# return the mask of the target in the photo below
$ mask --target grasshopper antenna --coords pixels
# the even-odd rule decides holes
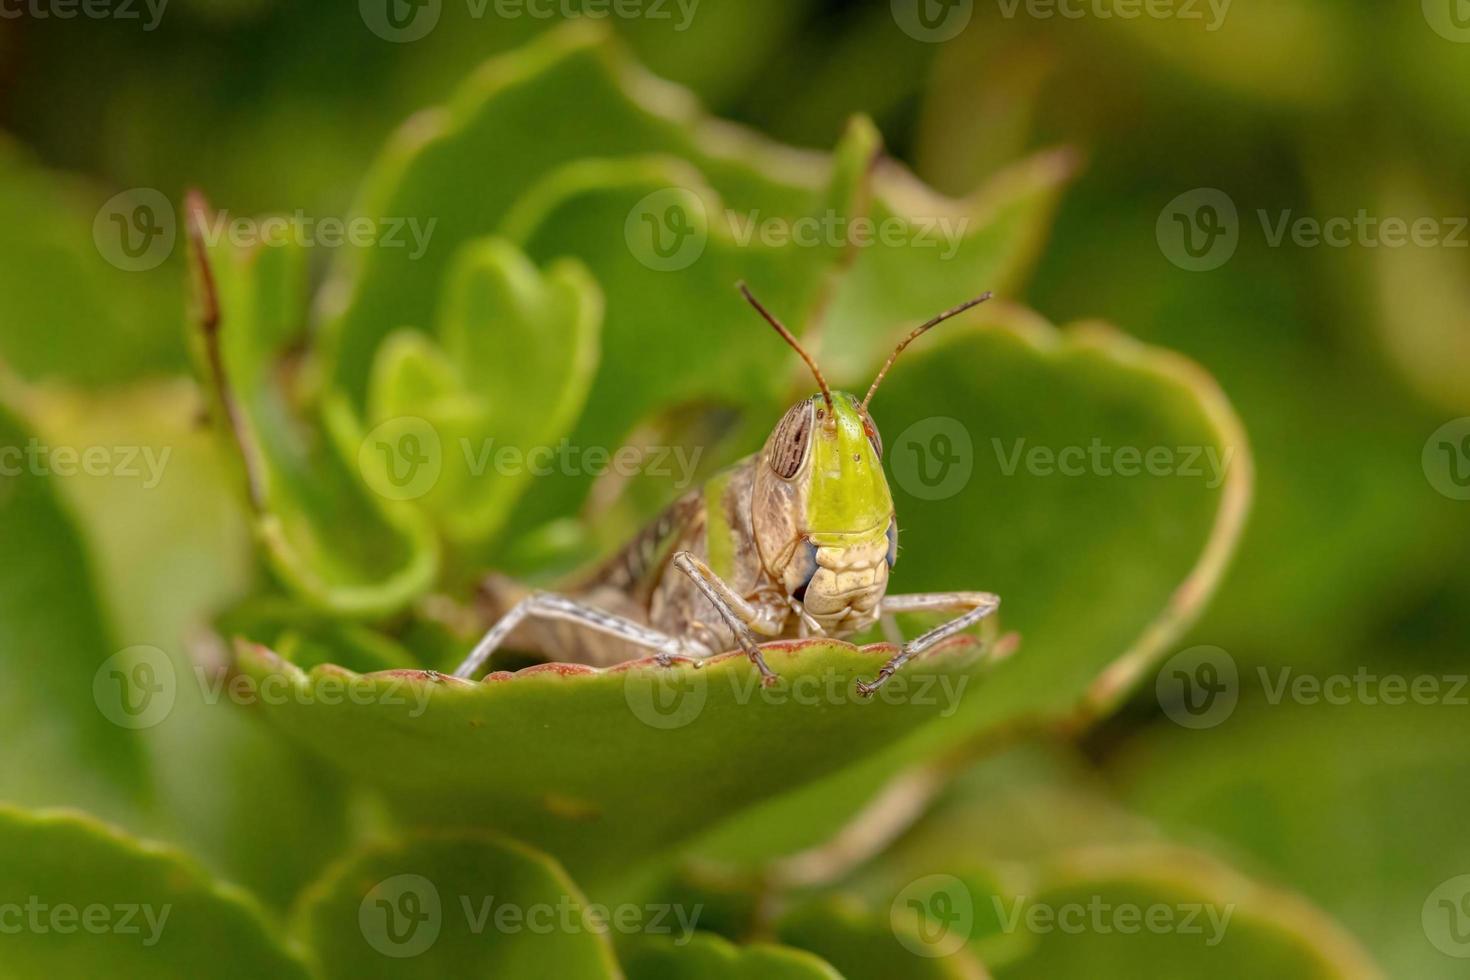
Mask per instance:
[[[753,295],[743,280],[736,285],[742,295],[802,358],[817,381],[828,409],[829,417],[835,411],[830,387],[815,361],[786,327],[767,310]]]
[[[881,369],[876,377],[862,402],[862,408],[866,412],[870,402],[880,385],[899,356],[908,345],[932,328],[992,298],[992,292],[988,291],[981,295],[939,315],[916,328],[900,342]]]

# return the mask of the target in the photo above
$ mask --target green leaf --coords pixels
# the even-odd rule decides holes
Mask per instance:
[[[1301,897],[1251,880],[1211,856],[1171,843],[1151,824],[1121,808],[1076,758],[1056,747],[1028,746],[969,768],[957,778],[936,807],[844,886],[851,896],[893,923],[888,948],[901,943],[917,961],[943,962],[966,950],[980,957],[997,978],[1178,976],[1367,978],[1381,975],[1353,940],[1334,921]]]
[[[979,961],[962,945],[942,956],[928,956],[924,941],[911,923],[876,914],[859,902],[843,896],[832,896],[823,900],[810,903],[779,921],[778,932],[782,940],[800,948],[810,950],[829,959],[847,980],[879,980],[899,976],[913,980],[984,980],[988,975]]]
[[[876,172],[869,220],[885,231],[859,251],[850,272],[837,285],[820,349],[823,366],[834,378],[851,378],[865,386],[905,330],[988,290],[1003,298],[1014,297],[1050,233],[1052,215],[1061,191],[1079,165],[1072,151],[1056,150],[1031,157],[998,172],[965,199],[955,200],[936,193],[906,171],[887,164]]]
[[[820,844],[844,825],[898,773],[948,743],[994,739],[1039,726],[1075,729],[1113,710],[1202,609],[1230,556],[1250,499],[1251,461],[1243,432],[1223,394],[1197,365],[1094,324],[1057,331],[1028,313],[989,303],[906,354],[874,399],[872,413],[883,435],[900,528],[900,552],[890,592],[979,588],[1001,595],[1000,623],[1020,636],[1018,652],[952,715],[882,754],[730,826],[709,843],[710,855],[739,860],[787,854]],[[1152,449],[1162,452],[1151,475],[1142,462]]]
[[[1019,927],[1037,932],[1028,955],[996,971],[997,980],[1074,976],[1131,978],[1141,975],[1234,978],[1245,976],[1291,980],[1310,978],[1377,978],[1383,976],[1329,919],[1288,893],[1269,890],[1213,860],[1179,848],[1157,847],[1074,852],[1057,857],[1046,869],[1032,896],[995,903],[1002,914],[1018,915]]]
[[[7,257],[0,267],[0,354],[9,366],[26,378],[61,378],[88,383],[115,382],[151,372],[181,368],[185,360],[178,335],[182,263],[168,262],[176,226],[172,209],[158,191],[146,188],[126,191],[108,201],[108,192],[77,179],[37,168],[18,147],[0,136],[0,251]],[[119,235],[129,236],[129,248],[143,248],[134,261],[121,249]]]
[[[904,549],[891,588],[897,591],[984,588],[1004,597],[1003,624],[1023,638],[1015,667],[957,717],[953,727],[971,731],[1028,718],[1074,723],[1103,715],[1118,704],[1202,608],[1229,558],[1250,506],[1252,463],[1246,437],[1229,402],[1206,372],[1183,357],[1144,345],[1100,324],[1080,324],[1060,332],[1032,317],[998,308],[909,355],[874,399],[873,412],[887,433]],[[971,477],[951,496],[928,500],[949,488],[938,477],[941,448],[927,427],[947,417],[961,426],[936,425],[934,435],[967,436],[973,448]]]
[[[686,940],[672,940],[660,937],[641,935],[619,945],[620,960],[628,980],[841,980],[842,976],[833,967],[808,952],[769,944],[737,946],[718,936],[700,932]]]
[[[0,664],[8,680],[0,686],[0,717],[9,762],[0,769],[0,798],[32,805],[69,804],[91,806],[119,816],[118,808],[146,800],[144,746],[137,732],[121,726],[132,723],[127,708],[139,703],[119,685],[129,686],[139,663],[117,645],[105,617],[93,578],[94,566],[83,545],[71,515],[58,498],[55,448],[70,449],[81,459],[78,446],[55,446],[38,438],[5,409],[0,409],[0,457],[8,471],[0,482],[0,552],[9,557],[0,564]]]
[[[1470,66],[1424,19],[1447,23],[1451,4],[1393,7],[1358,4],[1350,18],[1317,0],[1296,0],[1268,7],[1232,8],[1220,31],[1200,33],[1202,23],[1097,21],[1066,32],[1037,31],[1035,22],[994,20],[944,46],[931,104],[937,109],[921,174],[952,190],[966,189],[972,132],[992,147],[1062,139],[1095,145],[1085,177],[1069,192],[1027,300],[1063,320],[1102,312],[1142,339],[1189,354],[1216,376],[1244,420],[1258,459],[1257,504],[1237,558],[1200,628],[1207,641],[1265,663],[1283,648],[1330,663],[1359,642],[1417,614],[1422,599],[1413,583],[1432,581],[1458,564],[1456,545],[1470,530],[1426,485],[1414,451],[1442,423],[1404,387],[1383,351],[1439,350],[1436,373],[1453,372],[1455,342],[1426,337],[1431,322],[1452,337],[1448,280],[1425,277],[1453,248],[1426,259],[1384,299],[1382,270],[1400,260],[1414,264],[1413,248],[1296,248],[1288,236],[1272,248],[1276,223],[1354,215],[1367,204],[1370,216],[1464,213],[1450,200],[1422,212],[1380,198],[1383,178],[1404,155],[1406,130],[1389,121],[1365,135],[1362,121],[1319,110],[1289,138],[1302,167],[1274,167],[1259,151],[1278,139],[1273,113],[1259,111],[1265,98],[1283,108],[1340,101],[1357,86],[1400,107],[1425,105],[1424,125],[1441,124],[1438,138],[1415,136],[1424,160],[1442,159],[1449,114],[1463,117],[1467,102],[1402,97],[1452,89]],[[1190,207],[1187,190],[1205,185],[1228,192],[1239,210],[1239,250],[1207,274],[1176,267],[1162,250],[1156,222],[1164,208]],[[1043,97],[1020,112],[1020,133],[968,125],[1018,107],[1006,96],[1017,82],[1044,73]],[[1208,142],[1187,138],[1188,120],[1206,104],[1217,127]],[[1294,23],[1325,42],[1299,59]],[[1093,141],[1095,119],[1131,120],[1107,138]],[[1261,85],[1300,73],[1310,77],[1303,85]],[[1045,96],[1073,91],[1089,108]],[[1129,46],[1148,47],[1157,57],[1157,69]],[[1341,153],[1348,144],[1375,147],[1370,154]],[[1273,233],[1264,235],[1258,211],[1269,217]],[[1098,73],[1099,58],[1117,69]]]
[[[1406,247],[1372,249],[1370,259],[1380,313],[1373,321],[1382,345],[1396,361],[1401,372],[1425,395],[1449,411],[1461,414],[1470,412],[1470,387],[1462,367],[1470,361],[1470,292],[1464,285],[1465,262],[1447,239],[1423,246],[1412,238]],[[1429,190],[1425,177],[1400,163],[1384,165],[1379,179],[1376,214],[1395,216],[1412,226],[1404,217],[1464,213],[1461,206]],[[1438,235],[1450,236],[1454,219],[1435,220]]]
[[[1468,946],[1460,941],[1456,905],[1469,890],[1470,846],[1462,829],[1470,767],[1463,750],[1467,733],[1463,712],[1450,699],[1458,678],[1400,675],[1405,692],[1395,695],[1390,687],[1349,688],[1408,703],[1267,705],[1242,708],[1221,726],[1182,737],[1167,728],[1141,737],[1118,760],[1119,780],[1130,803],[1180,833],[1202,835],[1225,844],[1303,892],[1338,917],[1361,938],[1392,975],[1429,979],[1459,977]],[[1421,703],[1428,683],[1440,704]],[[1394,676],[1386,670],[1366,672],[1369,679]],[[1415,682],[1422,694],[1408,701]]]
[[[508,234],[541,263],[568,254],[583,258],[608,296],[604,364],[573,442],[614,450],[648,411],[698,397],[760,403],[785,386],[779,345],[743,343],[760,326],[730,293],[735,279],[744,277],[800,331],[828,287],[839,314],[833,353],[865,366],[876,356],[877,331],[944,307],[984,288],[1004,288],[1025,271],[1069,167],[1062,156],[1041,157],[966,201],[951,201],[927,191],[895,164],[876,168],[868,195],[864,176],[880,141],[870,122],[856,121],[834,157],[792,150],[704,116],[685,93],[642,75],[600,31],[570,27],[485,66],[446,107],[417,117],[399,135],[369,176],[358,210],[363,214],[437,220],[430,250],[411,262],[401,249],[344,250],[330,294],[339,313],[322,324],[328,375],[358,404],[365,396],[368,366],[383,340],[402,325],[436,322],[444,273],[463,244],[492,233]],[[918,245],[867,248],[852,286],[825,278],[860,218],[868,218],[892,236]],[[767,228],[790,236],[802,218],[817,220],[804,243],[764,244]],[[515,136],[550,115],[557,116],[556,136],[527,140]],[[689,245],[661,258],[639,239],[660,229],[666,244]],[[569,502],[558,495],[528,523],[568,513]],[[496,180],[483,180],[483,160],[496,159]]]
[[[708,173],[723,193],[737,195],[739,204],[787,213],[824,179],[819,156],[780,152],[755,136],[725,132],[718,151],[709,124],[684,92],[648,77],[609,42],[606,30],[580,25],[555,31],[526,48],[486,63],[444,107],[420,114],[399,131],[367,176],[357,210],[360,214],[435,222],[430,249],[412,260],[404,249],[344,249],[333,289],[345,291],[340,313],[322,326],[330,375],[358,401],[365,395],[369,366],[382,339],[400,326],[439,322],[434,309],[443,296],[439,287],[462,245],[496,232],[514,204],[548,173],[582,158],[669,153],[697,163],[711,161]],[[609,232],[621,244],[625,214]],[[486,180],[486,160],[495,160],[494,180]],[[554,116],[558,125],[548,133],[543,121]],[[520,137],[527,131],[541,134],[533,140]]]
[[[369,466],[380,446],[400,447],[398,440],[418,431],[365,433],[339,399],[329,398],[320,410],[300,410],[301,393],[291,387],[292,367],[282,356],[298,340],[305,308],[303,250],[296,244],[274,242],[246,250],[224,245],[201,246],[199,257],[213,277],[219,300],[218,361],[211,351],[208,327],[196,345],[200,374],[214,387],[218,426],[235,442],[243,468],[255,533],[276,575],[298,594],[322,608],[360,617],[388,614],[428,588],[438,567],[438,543],[425,519],[402,500],[433,474],[435,447],[425,444],[426,458],[409,458],[406,478],[396,469],[391,480],[370,483],[378,472]],[[203,242],[208,218],[201,211],[190,216]]]
[[[445,836],[404,839],[357,851],[335,867],[304,896],[297,929],[323,980],[370,977],[485,978],[526,976],[612,978],[620,976],[606,934],[617,925],[604,910],[590,906],[570,878],[549,858],[523,845],[486,836]]]
[[[108,715],[140,729],[109,726],[108,745],[120,750],[133,743],[146,758],[147,811],[124,823],[130,830],[185,846],[219,874],[284,907],[345,835],[340,789],[320,762],[303,756],[233,703],[222,649],[202,640],[218,607],[247,589],[251,578],[251,550],[246,518],[230,485],[232,474],[212,435],[197,424],[201,393],[185,379],[98,394],[60,387],[26,388],[20,397],[44,444],[100,455],[106,464],[53,479],[74,513],[90,561],[98,570],[100,599],[119,639],[108,650],[137,647],[149,652],[134,665],[120,664],[137,715],[122,714],[116,678],[105,677]],[[351,651],[352,625],[336,621],[330,628],[334,657]],[[75,618],[56,616],[47,628],[60,637]],[[107,772],[109,755],[92,754],[90,765]],[[26,675],[41,681],[52,676],[53,668]]]
[[[530,192],[506,220],[507,233],[538,260],[569,253],[585,261],[608,295],[602,365],[581,420],[568,436],[575,447],[599,447],[610,454],[625,443],[638,423],[668,406],[711,400],[770,414],[789,385],[788,349],[775,338],[733,287],[745,280],[767,305],[798,325],[817,300],[820,284],[840,253],[832,247],[800,249],[741,242],[719,194],[688,164],[668,158],[582,161],[552,174]],[[859,128],[845,146],[830,189],[817,191],[806,205],[816,217],[827,211],[845,213],[856,182],[871,155],[873,134]],[[582,466],[558,481],[544,480],[517,519],[530,527],[574,510],[595,475]],[[667,267],[648,237],[654,233],[669,246],[681,241],[698,256],[689,266],[677,251]],[[656,218],[655,232],[635,219]]]
[[[766,690],[744,654],[719,656],[700,668],[685,664],[663,669],[646,660],[602,671],[556,663],[471,683],[428,672],[406,671],[359,675],[328,665],[305,672],[261,648],[243,643],[237,650],[237,667],[248,677],[283,693],[261,706],[265,716],[333,762],[385,791],[399,813],[413,823],[492,828],[542,848],[564,861],[590,888],[606,874],[627,868],[766,796],[808,782],[849,759],[860,758],[954,706],[980,670],[975,641],[959,639],[918,661],[890,691],[867,702],[855,693],[855,681],[872,675],[892,648],[861,649],[833,641],[793,641],[770,648],[765,657],[785,682]]]
[[[222,978],[307,978],[303,965],[272,937],[270,927],[246,895],[212,882],[192,860],[156,845],[132,839],[87,817],[68,813],[28,812],[0,804],[0,892],[11,902],[4,942],[5,970],[7,977],[124,976],[140,980],[205,976]]]
[[[293,663],[306,668],[329,662],[364,672],[415,667],[418,661],[411,653],[393,639],[360,624],[340,620],[290,598],[266,595],[254,597],[230,609],[215,621],[220,634],[244,638],[279,651]]]
[[[435,430],[443,447],[443,468],[434,487],[421,499],[456,539],[483,540],[495,535],[535,476],[554,465],[536,454],[550,454],[580,413],[597,366],[602,303],[599,288],[577,262],[555,262],[543,277],[514,246],[492,240],[467,244],[450,274],[436,345],[416,333],[396,333],[380,348],[369,399],[369,421],[374,426],[402,416],[424,417]],[[513,453],[509,466],[497,463],[501,453]]]
[[[1198,19],[1148,17],[1096,19],[1097,44],[1114,53],[1120,44],[1133,45],[1168,70],[1156,76],[1155,84],[1161,87],[1182,82],[1221,89],[1229,96],[1293,108],[1318,109],[1332,106],[1355,89],[1355,19],[1337,16],[1339,9],[1318,0],[1287,0],[1267,7],[1230,9],[1228,3],[1202,9]],[[1308,52],[1288,39],[1309,35],[1317,40]]]
[[[1063,155],[1027,163],[964,203],[944,200],[893,167],[881,166],[867,176],[882,142],[870,122],[854,120],[832,158],[830,176],[785,214],[723,197],[719,181],[678,160],[659,158],[581,161],[552,174],[530,191],[505,220],[505,230],[539,260],[570,253],[586,262],[607,292],[604,362],[572,444],[614,448],[624,443],[637,423],[668,406],[711,400],[774,419],[791,390],[790,353],[763,333],[761,322],[731,289],[735,281],[746,280],[763,302],[819,348],[826,371],[838,377],[871,371],[889,351],[897,325],[924,320],[989,286],[1001,288],[1018,278],[1038,243],[1049,205],[1068,169]],[[568,498],[544,486],[519,519],[531,527],[572,510],[591,479],[572,480]],[[824,302],[831,307],[819,336],[810,328]],[[803,373],[796,383],[803,391],[813,385]]]

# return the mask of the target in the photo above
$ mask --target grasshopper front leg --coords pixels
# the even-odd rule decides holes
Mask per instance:
[[[873,682],[859,682],[857,688],[860,695],[868,698],[908,661],[945,639],[972,626],[991,614],[1000,606],[1000,598],[992,593],[976,592],[941,592],[885,596],[879,610],[885,616],[907,612],[965,610],[962,615],[928,631],[901,646],[900,651],[880,670]]]
[[[764,660],[754,633],[774,637],[780,634],[782,624],[770,613],[759,609],[735,592],[704,562],[690,552],[684,551],[674,555],[673,563],[677,569],[687,575],[699,590],[713,605],[742,648],[761,674],[763,682],[768,686],[776,682],[776,676]]]
[[[665,665],[692,652],[678,639],[628,619],[587,604],[554,593],[536,592],[520,601],[496,622],[454,673],[455,677],[469,679],[480,673],[491,656],[523,621],[530,617],[559,620],[605,634],[651,651]]]

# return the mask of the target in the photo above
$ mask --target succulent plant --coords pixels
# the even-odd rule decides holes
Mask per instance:
[[[1253,494],[1252,450],[1230,400],[1197,363],[1098,321],[1055,326],[1014,300],[1042,249],[1076,158],[1058,149],[1008,164],[963,201],[940,195],[884,154],[876,125],[854,117],[831,153],[796,149],[707,116],[689,94],[646,73],[604,30],[560,28],[486,64],[437,107],[409,118],[366,171],[354,212],[375,234],[336,250],[326,270],[289,233],[232,243],[220,200],[177,202],[217,306],[188,314],[197,383],[158,379],[91,396],[15,378],[0,417],[0,444],[141,445],[169,453],[153,486],[112,473],[75,480],[66,499],[34,472],[0,489],[0,553],[29,557],[0,564],[0,660],[9,676],[0,725],[21,764],[0,774],[0,897],[47,926],[0,937],[6,976],[313,977],[1376,977],[1380,969],[1333,914],[1363,933],[1364,908],[1340,903],[1332,870],[1368,788],[1317,785],[1267,723],[1253,729],[1255,770],[1199,765],[1197,752],[1144,739],[1128,748],[1118,788],[1093,785],[1071,742],[1125,703],[1203,612],[1236,548]],[[780,642],[765,650],[779,683],[765,688],[740,654],[665,667],[649,659],[603,668],[502,658],[483,682],[448,674],[487,625],[475,591],[491,571],[542,583],[618,544],[692,482],[755,449],[799,385],[786,349],[763,334],[732,288],[743,279],[788,316],[840,384],[866,379],[914,322],[984,288],[1001,297],[916,346],[883,388],[881,413],[905,551],[893,574],[904,590],[983,587],[1006,597],[999,627],[943,643],[870,701],[853,690],[888,655],[878,636]],[[1114,454],[1117,447],[1159,447],[1201,469],[1164,478],[1068,469],[1058,449]],[[622,445],[658,447],[679,466],[609,472]],[[86,274],[76,293],[87,310],[131,283]],[[855,221],[893,230],[897,240],[850,247]],[[1241,846],[1225,858],[1190,833],[1202,823]],[[1258,822],[1261,808],[1303,816],[1288,835]],[[559,446],[583,454],[539,471],[525,460]],[[58,927],[54,909],[95,916],[99,931]],[[803,224],[843,229],[836,238],[763,234]],[[1433,884],[1416,871],[1403,881],[1404,904]],[[1340,733],[1367,742],[1378,718]],[[939,480],[926,462],[945,445]]]

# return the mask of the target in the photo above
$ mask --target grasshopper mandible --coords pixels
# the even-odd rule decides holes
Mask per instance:
[[[903,644],[872,681],[857,683],[861,696],[870,696],[912,658],[993,613],[1001,600],[986,591],[887,595],[888,575],[898,556],[898,532],[893,501],[882,466],[882,442],[868,405],[900,353],[927,330],[991,298],[988,292],[932,319],[913,330],[890,355],[863,399],[831,389],[815,361],[790,331],[740,283],[744,297],[807,364],[820,390],[789,408],[761,449],[678,500],[615,555],[586,573],[572,576],[561,592],[530,591],[504,580],[489,579],[481,590],[498,619],[454,674],[474,678],[502,644],[552,659],[606,666],[652,653],[662,665],[741,648],[769,685],[776,679],[760,652],[760,640],[820,636],[844,639],[894,614],[922,611],[956,612],[960,615]]]

